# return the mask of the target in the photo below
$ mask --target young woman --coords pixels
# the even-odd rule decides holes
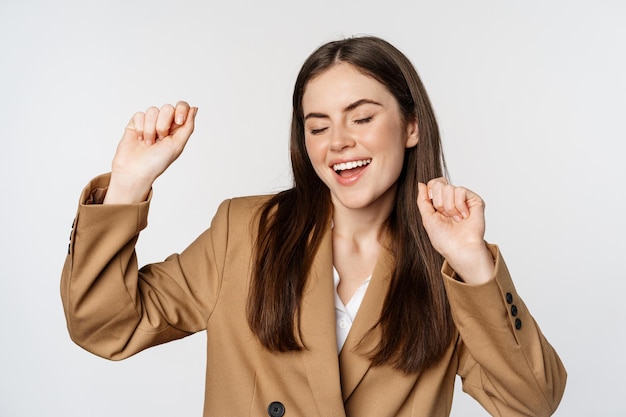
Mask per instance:
[[[316,50],[305,62],[295,84],[290,148],[294,177],[293,188],[272,196],[236,198],[222,203],[209,228],[183,252],[138,270],[134,245],[146,222],[152,182],[179,156],[193,130],[197,109],[183,102],[135,114],[127,126],[112,163],[112,173],[93,179],[83,192],[62,277],[61,290],[69,331],[74,341],[95,354],[118,361],[151,346],[207,330],[207,370],[204,416],[429,416],[447,416],[450,412],[455,375],[462,376],[465,391],[478,400],[490,414],[500,416],[549,416],[555,411],[565,387],[566,371],[518,295],[497,247],[484,243],[484,202],[475,192],[447,183],[437,125],[425,89],[408,59],[392,45],[375,37],[358,37],[329,43]]]

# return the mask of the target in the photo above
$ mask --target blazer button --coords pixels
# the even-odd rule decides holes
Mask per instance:
[[[511,313],[513,317],[517,316],[518,312],[518,310],[516,306],[517,305],[512,305],[511,308]]]
[[[522,326],[522,323],[521,319],[517,318],[515,321],[515,326],[517,330],[520,330]]]
[[[513,297],[511,293],[509,292],[507,292],[506,295],[506,300],[508,304],[511,304],[513,301]]]
[[[285,413],[285,409],[284,405],[280,402],[275,401],[275,402],[270,403],[268,407],[267,412],[270,417],[280,417],[284,416]]]

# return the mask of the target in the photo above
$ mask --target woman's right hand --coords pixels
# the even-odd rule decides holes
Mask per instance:
[[[144,201],[148,195],[153,183],[178,157],[182,152],[194,129],[194,124],[197,108],[191,107],[185,101],[179,101],[175,107],[169,104],[164,105],[159,109],[155,107],[150,107],[144,112],[138,112],[131,119],[125,129],[124,134],[118,146],[112,165],[111,179],[103,204],[126,204]]]

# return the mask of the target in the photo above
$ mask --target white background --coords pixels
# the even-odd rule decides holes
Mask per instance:
[[[1,1],[0,6],[0,199],[0,235],[3,261],[0,270],[0,416],[198,416],[202,414],[205,333],[147,351],[118,364],[98,358],[73,345],[67,334],[59,294],[59,278],[79,194],[90,178],[107,170],[126,121],[136,111],[182,98],[199,107],[197,129],[184,154],[156,184],[148,230],[142,234],[138,248],[140,263],[157,261],[186,247],[208,224],[220,200],[234,196],[274,192],[291,184],[287,150],[292,85],[301,63],[320,43],[348,36],[370,33],[387,39],[411,57],[429,92],[440,123],[452,179],[479,192],[487,202],[488,240],[500,245],[521,295],[569,370],[568,386],[557,416],[625,416],[626,412],[624,372],[626,368],[624,243],[626,194],[623,156],[626,102],[626,4],[623,0],[573,1],[514,1],[480,0],[256,2],[164,1]],[[458,388],[452,416],[486,416],[486,412]]]

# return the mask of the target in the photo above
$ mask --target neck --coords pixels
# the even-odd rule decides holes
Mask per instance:
[[[374,243],[379,244],[383,238],[386,231],[386,223],[392,210],[394,202],[392,198],[385,201],[383,201],[376,205],[363,208],[348,208],[340,204],[333,204],[333,237],[351,241],[358,246],[362,244],[368,245]]]
[[[345,305],[352,297],[355,292],[368,276],[372,275],[382,246],[382,242],[385,237],[387,220],[393,206],[393,198],[381,199],[374,204],[359,208],[350,208],[340,204],[334,204],[332,240],[333,244],[333,264],[339,273],[340,281],[337,287],[337,293]]]

